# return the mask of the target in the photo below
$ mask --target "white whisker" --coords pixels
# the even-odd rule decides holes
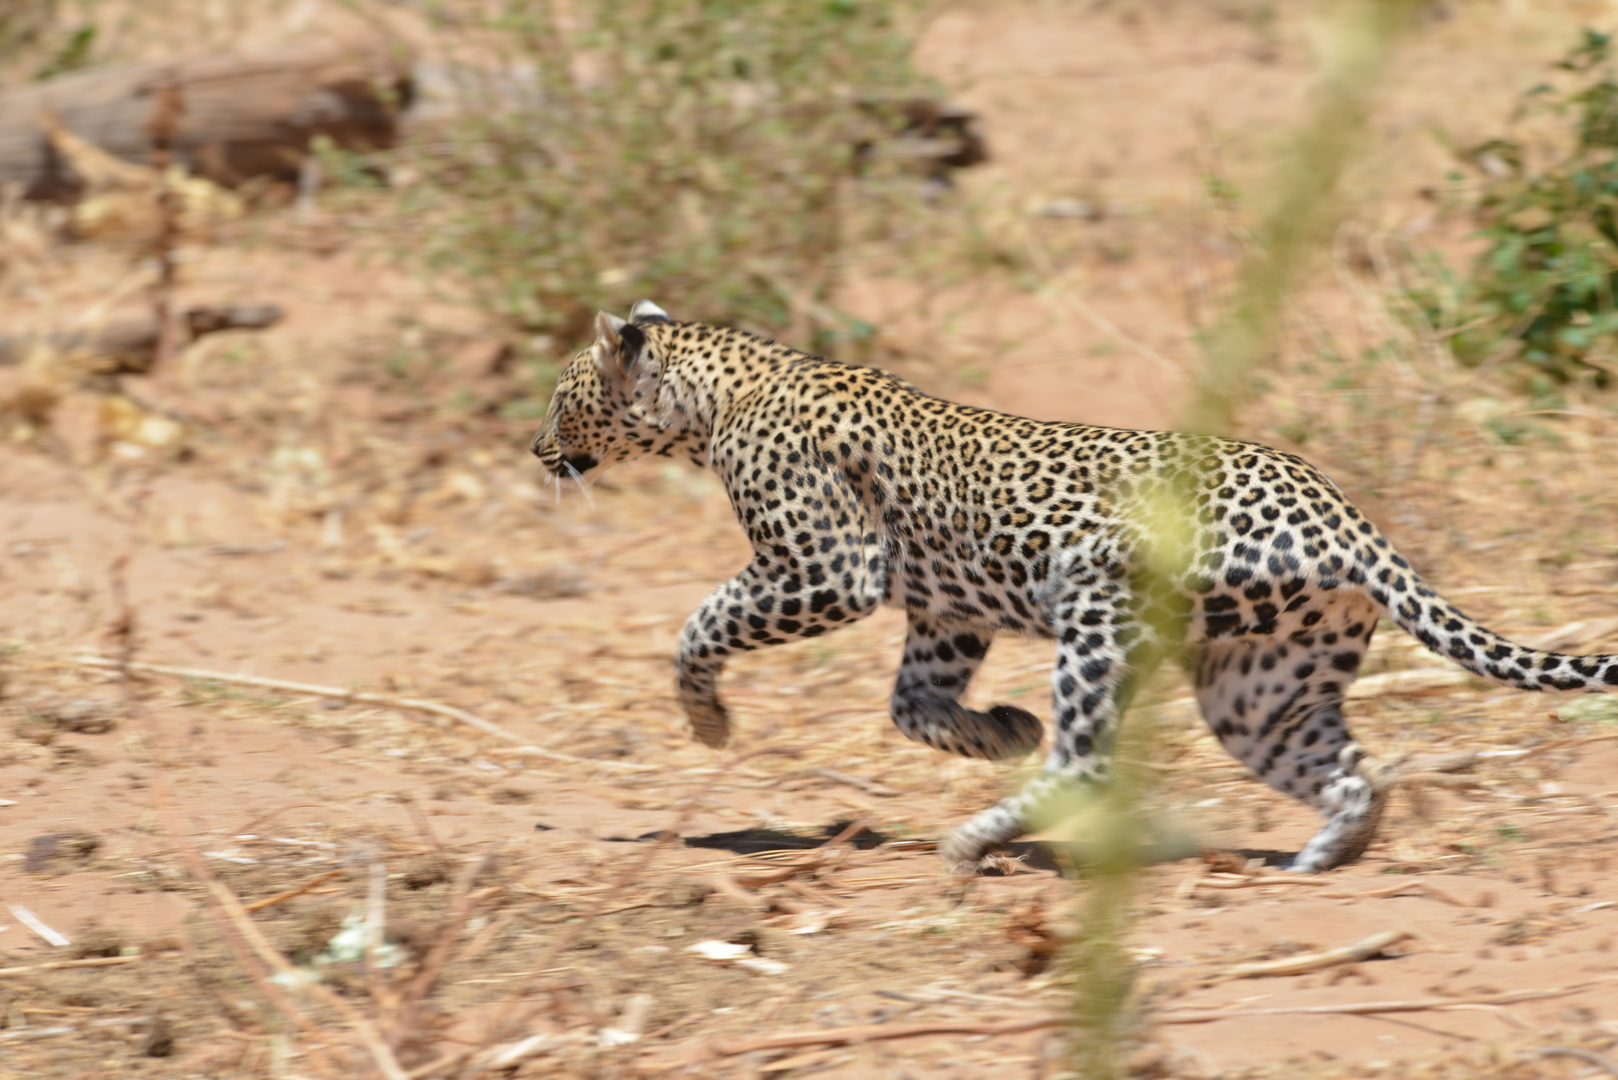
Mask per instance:
[[[596,508],[590,488],[585,479],[571,463],[564,459],[562,463],[568,472],[580,487],[588,503],[592,509]]]

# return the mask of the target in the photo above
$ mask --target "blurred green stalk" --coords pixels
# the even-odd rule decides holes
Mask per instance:
[[[1335,0],[1321,13],[1320,72],[1309,115],[1301,122],[1270,186],[1271,202],[1253,237],[1254,243],[1240,270],[1227,312],[1210,341],[1180,429],[1214,436],[1232,433],[1235,406],[1248,394],[1256,370],[1272,356],[1284,309],[1317,250],[1327,245],[1345,207],[1336,189],[1365,136],[1370,105],[1399,39],[1412,25],[1420,0]],[[1103,825],[1089,847],[1093,859],[1084,869],[1090,887],[1081,902],[1081,939],[1076,948],[1077,993],[1074,1000],[1073,1067],[1084,1080],[1111,1080],[1124,1074],[1119,1052],[1133,1019],[1127,1006],[1136,970],[1124,946],[1135,874],[1140,863],[1143,800],[1149,787],[1155,718],[1144,708],[1118,733],[1116,780],[1097,798],[1080,820]],[[1195,519],[1171,495],[1183,485],[1165,485],[1164,505],[1156,507],[1149,530],[1157,539],[1146,553],[1148,577],[1173,580],[1182,577],[1193,554]],[[1156,640],[1173,642],[1175,631],[1166,621],[1154,628]],[[1170,653],[1161,651],[1142,665],[1144,671]]]

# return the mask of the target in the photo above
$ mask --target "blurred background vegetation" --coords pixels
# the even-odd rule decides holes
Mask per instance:
[[[456,101],[453,121],[429,126],[426,137],[377,153],[341,150],[318,138],[313,149],[325,166],[323,199],[394,238],[381,246],[448,294],[474,303],[537,364],[533,394],[542,398],[552,360],[580,344],[593,313],[651,295],[682,317],[737,324],[852,360],[879,361],[873,322],[841,308],[856,262],[929,283],[959,283],[962,270],[1019,287],[1041,289],[1045,238],[1025,220],[1006,221],[1002,192],[958,191],[894,140],[916,128],[915,104],[943,102],[944,87],[915,64],[916,42],[948,5],[934,0],[758,0],[608,0],[587,6],[555,0],[407,4],[431,51],[415,72],[417,87]],[[1412,347],[1400,335],[1415,334],[1465,368],[1514,371],[1519,394],[1553,408],[1570,382],[1605,388],[1618,350],[1613,284],[1618,188],[1618,91],[1609,36],[1587,28],[1487,137],[1460,141],[1440,122],[1433,132],[1455,158],[1450,174],[1431,178],[1449,217],[1473,222],[1472,242],[1428,248],[1383,233],[1385,297],[1407,329],[1358,349],[1311,345],[1314,363],[1357,369]],[[11,0],[0,12],[0,78],[11,87],[41,82],[88,67],[162,55],[165,29],[152,10],[108,0]],[[1225,172],[1210,142],[1204,214],[1244,245],[1265,207]],[[297,5],[271,0],[190,18],[192,39],[222,48],[264,11],[294,18]],[[1282,15],[1272,4],[1230,2],[1221,11],[1272,43]],[[369,29],[397,36],[396,5],[358,2],[347,5]],[[1057,199],[1052,205],[1093,221],[1109,214],[1101,200]],[[1442,4],[1413,4],[1417,19],[1450,18]],[[1150,5],[1114,3],[1122,18],[1146,18]]]
[[[550,332],[562,346],[579,342],[596,310],[624,311],[637,297],[652,296],[680,317],[744,325],[772,333],[794,327],[799,344],[825,351],[857,324],[826,315],[850,251],[871,240],[902,240],[921,226],[916,180],[869,151],[902,119],[893,106],[937,91],[913,69],[911,53],[920,7],[852,0],[609,0],[587,6],[511,0],[474,21],[439,19],[461,62],[449,71],[474,106],[445,142],[411,158],[420,178],[392,208],[400,221],[421,221],[419,254],[428,268],[464,284],[480,306],[528,332]],[[496,78],[469,59],[475,53],[500,56]]]

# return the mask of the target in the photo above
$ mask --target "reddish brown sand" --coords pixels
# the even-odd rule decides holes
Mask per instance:
[[[690,743],[672,697],[668,659],[684,615],[747,555],[718,485],[682,467],[644,464],[557,500],[525,453],[527,423],[478,411],[517,390],[486,370],[491,347],[468,314],[425,302],[423,287],[278,220],[281,243],[198,249],[183,279],[197,299],[279,299],[291,318],[261,336],[209,341],[131,389],[181,416],[181,428],[119,440],[92,391],[69,391],[46,438],[0,450],[0,1077],[334,1076],[370,1068],[353,1017],[393,1034],[401,988],[435,943],[451,949],[435,988],[396,1048],[405,1071],[484,1045],[509,1002],[529,1011],[520,1034],[548,1036],[508,1076],[1057,1077],[1068,1067],[1057,1028],[983,1033],[1060,1015],[1073,1001],[1072,968],[1037,955],[1089,892],[1031,844],[1000,875],[958,880],[943,874],[929,842],[1015,784],[1028,768],[951,760],[900,738],[884,715],[903,625],[890,611],[832,637],[739,661],[725,681],[739,734],[723,754]],[[1615,712],[1462,684],[1357,704],[1364,741],[1384,755],[1488,752],[1397,797],[1381,839],[1357,865],[1316,878],[1276,881],[1261,861],[1296,849],[1314,828],[1311,813],[1251,781],[1203,732],[1179,680],[1156,689],[1152,806],[1167,838],[1163,861],[1140,872],[1127,946],[1137,965],[1137,1026],[1124,1054],[1138,1076],[1580,1076],[1588,1060],[1524,1055],[1557,1044],[1606,1051],[1618,1013]],[[1201,177],[1218,164],[1248,184],[1301,102],[1309,64],[1300,33],[1237,4],[1082,13],[1076,4],[971,5],[944,15],[928,34],[923,59],[985,117],[997,162],[964,182],[1036,246],[1041,291],[989,276],[921,304],[912,284],[874,276],[846,301],[910,348],[892,364],[938,393],[1034,415],[1134,426],[1172,423],[1210,287],[1238,253],[1209,223]],[[1441,154],[1413,132],[1452,96],[1462,127],[1497,117],[1560,41],[1460,15],[1420,39],[1368,153],[1390,227],[1424,214],[1414,178],[1443,169]],[[1512,548],[1492,545],[1485,497],[1425,534],[1389,526],[1502,630],[1527,635],[1613,613],[1613,562],[1555,561],[1558,512],[1519,513]],[[300,1033],[265,996],[263,966],[216,899],[269,903],[248,917],[287,962],[307,963],[367,901],[377,874],[403,962],[375,981],[353,960],[325,968],[347,1008],[291,992],[316,1034]],[[974,696],[1044,708],[1048,647],[998,643]],[[373,692],[394,704],[153,673],[126,682],[76,658],[115,655],[129,641],[135,661]],[[1335,948],[1394,929],[1411,935],[1372,958],[1299,974],[1227,978],[1235,965]],[[60,307],[90,303],[126,263],[83,251],[47,265],[39,280]],[[816,843],[858,820],[889,842],[760,859],[756,851]],[[919,1024],[935,1033],[747,1047],[746,1041],[847,1026],[878,1036]],[[757,971],[692,953],[699,941],[733,942],[785,967]],[[1440,665],[1386,633],[1368,671]],[[408,697],[466,709],[512,738],[395,702]],[[1037,216],[1063,198],[1099,206],[1100,220]],[[1355,492],[1374,507],[1404,507],[1429,489]],[[1612,626],[1570,631],[1569,647],[1612,646]],[[719,847],[635,843],[666,828]],[[73,941],[53,947],[26,926],[21,908]],[[44,967],[102,955],[103,966]]]

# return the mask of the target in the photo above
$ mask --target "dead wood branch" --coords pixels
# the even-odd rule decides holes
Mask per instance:
[[[46,138],[42,115],[54,112],[65,129],[123,162],[149,163],[158,138],[164,142],[173,162],[216,183],[235,184],[258,175],[293,182],[314,138],[324,136],[343,148],[372,149],[391,147],[398,138],[397,110],[410,96],[409,57],[395,42],[371,42],[340,49],[286,51],[253,57],[199,56],[173,62],[98,68],[11,90],[0,97],[0,184],[19,183],[29,199],[60,199],[76,197],[84,183]],[[164,130],[154,131],[151,120],[164,94],[179,96],[185,105]]]
[[[69,365],[96,374],[141,374],[152,370],[162,338],[163,325],[155,315],[115,321],[64,332],[40,334],[0,334],[0,366],[21,364],[38,350],[63,358]],[[207,305],[188,308],[182,316],[183,327],[175,336],[174,347],[179,347],[208,334],[234,329],[263,329],[274,325],[284,317],[284,310],[275,304],[252,305]]]

